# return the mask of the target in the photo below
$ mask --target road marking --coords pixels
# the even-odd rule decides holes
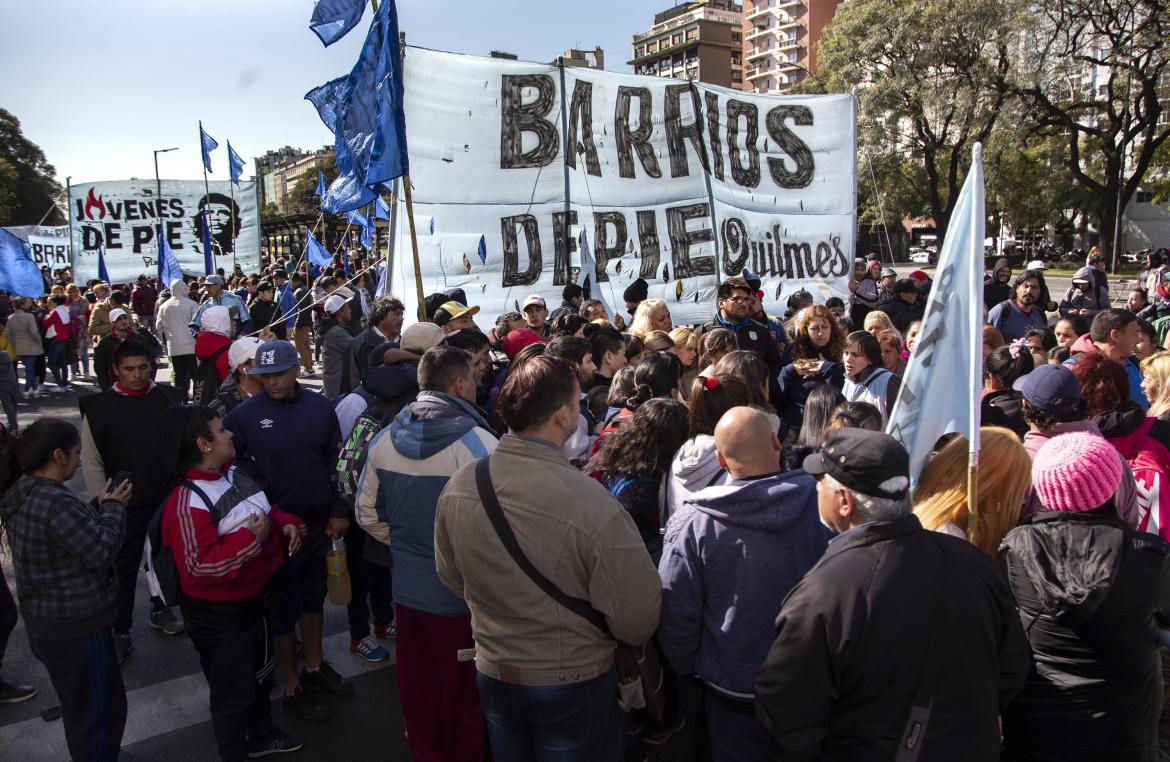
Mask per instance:
[[[127,693],[128,705],[127,721],[122,740],[123,747],[209,721],[208,686],[201,672],[138,688]],[[0,727],[0,746],[6,759],[69,759],[61,721],[46,722],[38,717]],[[323,648],[326,659],[344,677],[348,678],[385,668],[395,663],[393,643],[388,644],[389,660],[379,663],[369,663],[349,652],[349,632],[342,632],[324,639]]]

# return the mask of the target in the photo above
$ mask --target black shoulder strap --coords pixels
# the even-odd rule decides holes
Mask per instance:
[[[945,625],[948,612],[948,581],[946,573],[936,578],[926,657],[909,710],[895,758],[895,762],[914,762],[918,758],[924,743],[933,701],[933,696],[943,661],[942,644],[947,642]],[[945,568],[946,553],[936,538],[931,537],[931,532],[922,530],[928,542],[943,559]]]
[[[599,612],[586,600],[569,596],[535,568],[521,548],[500,506],[491,480],[489,458],[484,458],[477,461],[475,468],[476,484],[480,499],[497,535],[510,555],[523,572],[548,596],[565,608],[587,620],[606,635],[610,634],[604,615]]]
[[[213,525],[217,525],[222,517],[219,512],[217,504],[209,498],[207,494],[190,480],[184,480],[180,482],[180,486],[185,487],[199,496],[207,507],[212,521]]]
[[[216,360],[226,351],[230,349],[231,343],[222,347],[214,352],[207,358],[207,362],[212,363]]]

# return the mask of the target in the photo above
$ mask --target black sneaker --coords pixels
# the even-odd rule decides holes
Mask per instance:
[[[181,618],[177,617],[173,609],[169,608],[164,608],[151,613],[149,619],[150,626],[155,629],[159,630],[168,635],[178,635],[185,632],[185,625]]]
[[[323,702],[316,690],[306,690],[303,686],[299,686],[292,696],[285,696],[282,701],[285,711],[305,723],[314,724],[326,721],[332,716],[332,709]]]
[[[129,634],[117,633],[115,632],[113,636],[115,649],[119,665],[123,663],[129,654],[133,652],[134,648],[133,643]]]
[[[273,725],[270,733],[266,738],[255,741],[249,741],[248,756],[251,760],[274,754],[293,752],[303,748],[304,742],[300,736],[288,733]]]
[[[12,684],[0,679],[0,704],[15,703],[19,703],[28,700],[37,694],[37,690],[34,686],[16,684]]]
[[[353,691],[352,683],[341,677],[326,660],[322,660],[319,670],[311,672],[303,667],[300,673],[300,681],[305,685],[315,687],[325,692],[335,696],[350,695]]]

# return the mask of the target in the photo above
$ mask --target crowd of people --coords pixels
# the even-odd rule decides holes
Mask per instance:
[[[1115,308],[1101,258],[1094,250],[1060,302],[1050,298],[1041,261],[1014,275],[1007,260],[995,262],[984,285],[984,383],[976,504],[968,505],[967,439],[944,436],[921,473],[912,473],[908,452],[884,431],[913,358],[932,282],[921,270],[904,277],[875,259],[856,261],[848,300],[793,293],[785,315],[767,315],[755,273],[722,279],[710,321],[681,327],[640,278],[625,289],[622,315],[570,283],[551,312],[546,295],[532,294],[485,326],[462,289],[427,296],[424,320],[407,324],[403,302],[375,294],[376,273],[361,263],[309,272],[274,261],[259,275],[177,280],[160,291],[144,277],[131,289],[51,283],[47,303],[13,299],[5,331],[33,397],[50,371],[60,388],[91,350],[98,393],[80,397],[82,428],[48,416],[20,430],[12,412],[0,446],[0,523],[12,555],[18,601],[0,584],[0,655],[19,614],[60,700],[73,759],[116,759],[127,712],[120,664],[134,652],[133,613],[139,572],[148,565],[152,629],[189,636],[209,685],[212,728],[221,759],[237,760],[302,749],[303,738],[275,724],[268,697],[278,681],[283,712],[303,724],[329,721],[335,699],[356,690],[322,654],[323,610],[344,548],[352,658],[384,662],[392,646],[407,742],[415,760],[639,759],[688,737],[693,759],[880,759],[1143,760],[1159,758],[1165,633],[1170,618],[1170,492],[1170,352],[1163,350],[1170,308],[1170,256],[1152,252],[1142,291]],[[27,699],[36,688],[0,681],[0,702]],[[91,502],[64,486],[80,467]],[[17,376],[0,351],[0,379]],[[172,383],[154,381],[165,356]]]

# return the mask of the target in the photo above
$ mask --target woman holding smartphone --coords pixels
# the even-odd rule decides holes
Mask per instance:
[[[170,453],[174,453],[176,484],[164,507],[161,529],[162,544],[171,549],[178,574],[181,610],[209,686],[213,730],[222,760],[241,760],[300,749],[304,741],[272,724],[269,695],[275,663],[272,633],[266,616],[265,593],[269,582],[284,562],[286,545],[289,553],[298,552],[305,527],[300,519],[271,505],[259,485],[232,464],[235,454],[231,432],[224,429],[221,418],[211,407],[184,405],[166,409],[162,422]]]
[[[125,507],[133,487],[127,480],[112,489],[109,481],[101,495],[90,503],[83,502],[66,485],[80,466],[81,437],[74,425],[57,418],[41,418],[22,431],[18,440],[5,430],[0,438],[0,487],[7,489],[0,501],[0,517],[11,548],[20,608],[33,655],[44,664],[59,698],[67,746],[73,760],[109,760],[117,758],[127,715],[127,699],[111,630],[115,615],[118,582],[114,564],[125,530]]]
[[[804,417],[804,409],[809,393],[818,386],[828,384],[841,391],[845,380],[841,359],[845,341],[845,331],[830,310],[822,305],[813,305],[800,312],[795,319],[792,346],[793,362],[785,366],[779,374],[779,383],[782,394],[781,408],[784,419],[793,429],[799,429]]]

